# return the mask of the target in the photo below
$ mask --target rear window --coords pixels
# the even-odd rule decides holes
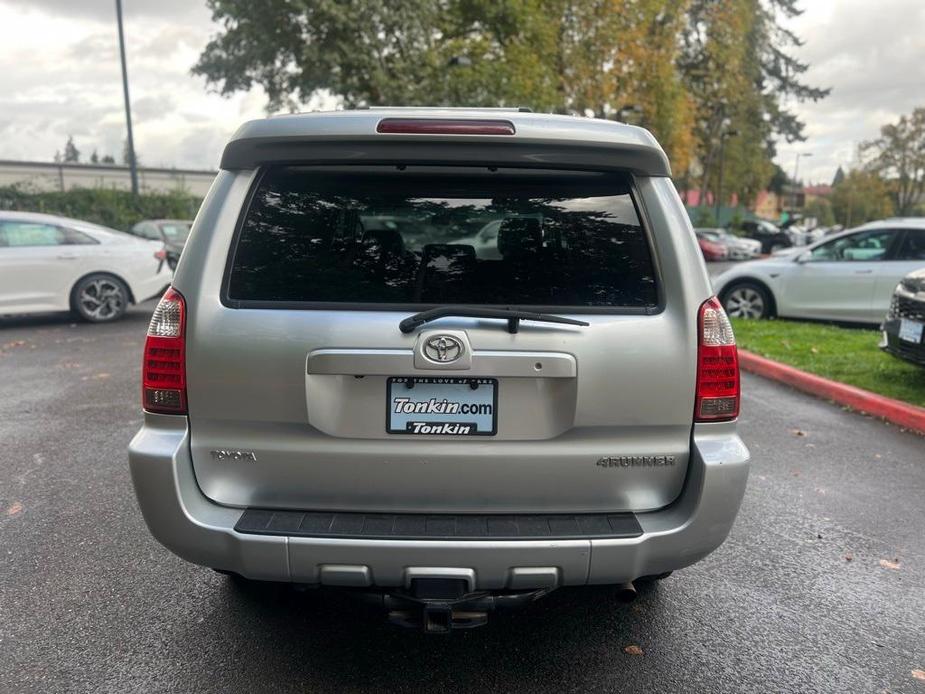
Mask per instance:
[[[282,166],[266,171],[258,184],[240,229],[228,277],[227,298],[241,302],[296,302],[406,305],[410,306],[456,304],[564,307],[654,307],[657,303],[655,275],[648,239],[640,222],[627,177],[609,173],[522,170],[389,168],[358,171]]]

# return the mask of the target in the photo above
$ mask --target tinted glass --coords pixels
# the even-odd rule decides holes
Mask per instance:
[[[902,243],[896,256],[897,260],[925,261],[925,229],[907,229],[904,234],[904,238]]]
[[[90,245],[99,243],[98,241],[88,235],[73,229],[65,228],[63,230],[65,237],[64,243],[68,245]]]
[[[400,171],[393,168],[361,173],[288,167],[270,170],[259,184],[243,223],[230,273],[228,293],[230,299],[263,301],[570,306],[655,306],[657,295],[651,253],[625,177],[614,174],[473,169]]]
[[[876,230],[874,231],[860,232],[831,241],[815,248],[811,253],[812,261],[876,261],[883,260],[886,255],[894,235],[893,230]]]

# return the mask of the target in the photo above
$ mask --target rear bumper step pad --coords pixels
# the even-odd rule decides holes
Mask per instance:
[[[247,509],[233,528],[238,533],[298,537],[319,537],[406,540],[527,540],[613,538],[632,538],[642,535],[642,529],[633,513],[594,514],[500,515],[386,514],[286,511]]]

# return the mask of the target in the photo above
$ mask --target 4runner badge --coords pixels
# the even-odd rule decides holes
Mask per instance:
[[[596,463],[597,466],[608,468],[649,467],[672,466],[676,463],[676,457],[672,455],[662,455],[660,456],[610,456],[600,458]]]

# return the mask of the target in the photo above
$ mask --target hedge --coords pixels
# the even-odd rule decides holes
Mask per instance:
[[[134,196],[128,191],[98,188],[76,189],[61,191],[35,192],[16,186],[0,187],[0,210],[28,211],[59,215],[95,223],[121,230],[126,230],[143,219],[173,218],[180,219],[193,219],[203,200],[183,191],[176,191],[165,193],[145,193]]]

